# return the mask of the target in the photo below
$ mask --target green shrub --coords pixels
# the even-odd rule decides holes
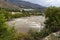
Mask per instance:
[[[11,20],[12,18],[12,14],[4,9],[1,9],[0,12],[0,14],[4,14],[4,15],[6,19],[7,20]]]
[[[4,15],[5,14],[0,14],[0,40],[15,40],[14,35],[15,37],[15,33],[14,28],[10,28],[6,23],[6,19]]]

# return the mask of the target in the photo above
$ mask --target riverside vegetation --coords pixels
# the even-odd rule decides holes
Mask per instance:
[[[7,21],[8,21],[14,18],[22,17],[25,16],[23,17],[27,16],[30,16],[30,14],[25,14],[25,11],[23,11],[23,14],[18,15],[20,14],[16,14],[12,15],[9,11],[4,10],[6,9],[1,9],[0,12],[0,40],[43,40],[43,38],[44,38],[50,34],[53,33],[60,31],[60,8],[54,7],[51,7],[47,8],[44,15],[45,15],[46,19],[47,20],[43,23],[45,23],[45,27],[39,32],[31,30],[27,33],[23,34],[25,33],[18,33],[14,28],[13,26],[12,28],[7,25],[6,22]],[[60,39],[60,36],[59,37]]]

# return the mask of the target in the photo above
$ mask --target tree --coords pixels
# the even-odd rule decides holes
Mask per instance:
[[[50,9],[49,7],[45,13],[45,16],[47,20],[45,22],[45,28],[49,29],[51,32],[55,32],[60,31],[60,8],[54,7],[50,7]]]
[[[22,10],[22,13],[25,14],[27,12],[24,10]]]
[[[45,27],[42,29],[44,30],[42,30],[37,34],[38,36],[36,37],[43,38],[47,36],[52,33],[60,31],[60,8],[54,7],[50,7],[48,8],[47,9],[45,12],[46,21],[43,23],[45,23]]]

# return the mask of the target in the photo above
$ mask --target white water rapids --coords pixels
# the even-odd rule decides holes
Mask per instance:
[[[21,32],[26,32],[31,29],[34,29],[40,31],[44,26],[45,17],[41,16],[33,16],[29,17],[25,17],[13,19],[13,20],[8,22],[9,25],[11,26],[15,26],[15,30],[16,29]]]

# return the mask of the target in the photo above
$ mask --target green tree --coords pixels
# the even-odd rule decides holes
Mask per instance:
[[[46,9],[48,10],[45,11],[46,22],[45,20],[45,26],[41,32],[39,33],[38,34],[40,38],[43,38],[47,36],[52,33],[59,31],[60,31],[60,8],[54,7],[50,7]]]
[[[47,28],[52,32],[56,32],[60,30],[60,8],[54,7],[50,7],[50,9],[49,7],[45,13],[45,16],[47,20],[45,22],[45,28]]]

